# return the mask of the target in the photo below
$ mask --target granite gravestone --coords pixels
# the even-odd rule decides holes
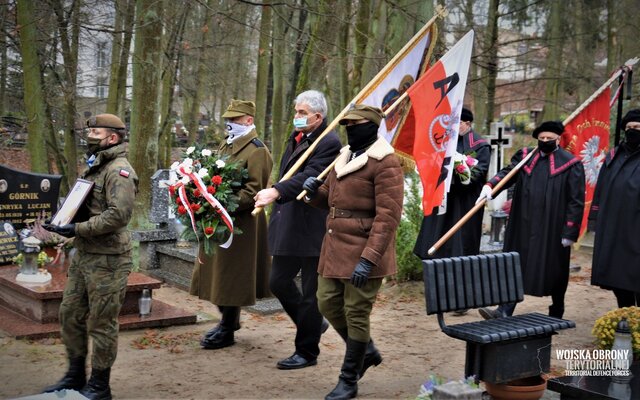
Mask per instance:
[[[5,220],[11,223],[16,230],[25,227],[25,220],[34,219],[43,213],[45,218],[49,218],[56,212],[62,176],[24,172],[9,167],[4,165],[0,165],[0,220]]]
[[[18,255],[19,252],[18,245],[19,242],[17,233],[15,229],[10,222],[6,221],[0,221],[0,265],[12,263],[12,258]]]
[[[149,218],[150,222],[157,224],[159,228],[166,228],[168,224],[172,223],[175,219],[175,214],[171,206],[168,190],[170,175],[176,173],[166,169],[160,169],[155,172],[151,178],[151,188],[152,192],[151,199],[151,208],[149,214]]]

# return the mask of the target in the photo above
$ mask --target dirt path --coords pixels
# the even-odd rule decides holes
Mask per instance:
[[[112,372],[112,389],[115,398],[127,399],[302,398],[323,398],[336,384],[345,346],[332,328],[322,337],[321,352],[317,366],[295,371],[279,371],[274,364],[293,352],[294,327],[285,314],[262,316],[242,312],[242,330],[236,332],[237,344],[229,348],[212,351],[201,350],[197,338],[216,322],[210,321],[195,325],[148,331],[129,331],[120,333],[119,354]],[[380,366],[369,370],[359,386],[359,398],[415,398],[420,386],[431,373],[453,379],[461,379],[464,368],[464,342],[452,339],[441,333],[435,316],[426,316],[421,282],[384,287],[372,315],[372,334],[384,358]],[[43,387],[58,380],[66,367],[64,347],[59,340],[18,341],[0,334],[0,398],[11,398],[35,394]],[[572,275],[567,297],[566,318],[576,321],[577,329],[562,332],[553,339],[554,348],[591,348],[591,330],[594,320],[610,309],[615,308],[615,300],[612,293],[589,286],[590,254],[580,250],[571,262],[580,265],[581,271]],[[217,320],[218,314],[214,306],[196,299],[177,289],[166,287],[154,292],[157,299],[208,315]],[[537,311],[546,313],[551,298],[528,297],[516,308],[516,313]],[[480,318],[474,310],[464,317],[447,316],[446,321],[451,324]],[[552,365],[561,366],[552,355]]]

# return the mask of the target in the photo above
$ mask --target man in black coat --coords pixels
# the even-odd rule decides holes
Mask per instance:
[[[342,145],[336,133],[332,131],[321,140],[311,155],[290,179],[277,183],[270,188],[261,190],[255,197],[256,207],[263,207],[275,202],[271,215],[268,235],[269,249],[273,257],[270,279],[270,289],[279,300],[287,313],[296,325],[295,350],[293,355],[276,363],[279,369],[297,369],[315,365],[319,352],[320,334],[328,328],[328,323],[323,318],[318,309],[316,296],[318,277],[317,269],[322,241],[324,236],[327,211],[314,208],[301,201],[296,201],[296,196],[303,190],[302,185],[308,177],[317,177],[337,156]],[[327,103],[323,94],[314,90],[309,90],[298,95],[295,101],[294,131],[290,136],[280,164],[279,177],[284,175],[326,128]],[[296,286],[294,279],[301,272],[302,292]]]
[[[638,237],[640,232],[640,109],[635,109],[628,112],[622,120],[622,126],[625,131],[625,139],[620,145],[610,151],[601,167],[589,216],[589,226],[595,228],[595,239],[593,256],[591,284],[613,290],[619,307],[640,306],[640,241]]]
[[[583,165],[578,158],[558,146],[560,136],[565,129],[561,122],[549,121],[543,123],[533,131],[533,137],[538,139],[538,153],[534,155],[504,187],[506,189],[515,184],[515,189],[508,223],[505,235],[504,251],[517,251],[520,255],[525,294],[537,296],[552,296],[552,304],[549,308],[549,316],[562,318],[564,311],[564,296],[568,285],[569,275],[570,247],[578,238],[584,210],[585,177]],[[478,201],[484,198],[491,199],[492,187],[505,177],[533,148],[523,148],[514,155],[509,166],[504,168],[484,186]],[[481,308],[479,313],[487,319],[513,314],[516,304],[500,305],[497,310]]]
[[[461,119],[456,152],[474,158],[477,162],[471,169],[470,181],[465,184],[457,173],[453,174],[450,191],[447,195],[446,212],[438,216],[438,209],[434,208],[431,214],[423,219],[422,225],[413,252],[422,259],[448,257],[479,254],[481,235],[483,212],[479,211],[451,238],[437,251],[433,257],[428,255],[428,251],[435,242],[439,239],[473,207],[486,181],[490,161],[491,151],[489,143],[472,130],[473,114],[466,108],[462,108]]]

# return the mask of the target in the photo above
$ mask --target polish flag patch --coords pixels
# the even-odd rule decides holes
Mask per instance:
[[[122,168],[119,172],[119,175],[124,177],[127,178],[129,177],[130,173],[130,172],[123,169]]]

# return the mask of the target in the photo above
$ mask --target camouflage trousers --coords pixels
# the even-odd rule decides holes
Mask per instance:
[[[125,298],[127,279],[132,268],[131,251],[116,255],[95,254],[78,251],[75,255],[68,270],[68,276],[59,313],[62,338],[70,358],[86,357],[88,353],[88,336],[92,338],[92,367],[96,369],[103,369],[110,368],[116,360],[119,328],[118,316]]]

